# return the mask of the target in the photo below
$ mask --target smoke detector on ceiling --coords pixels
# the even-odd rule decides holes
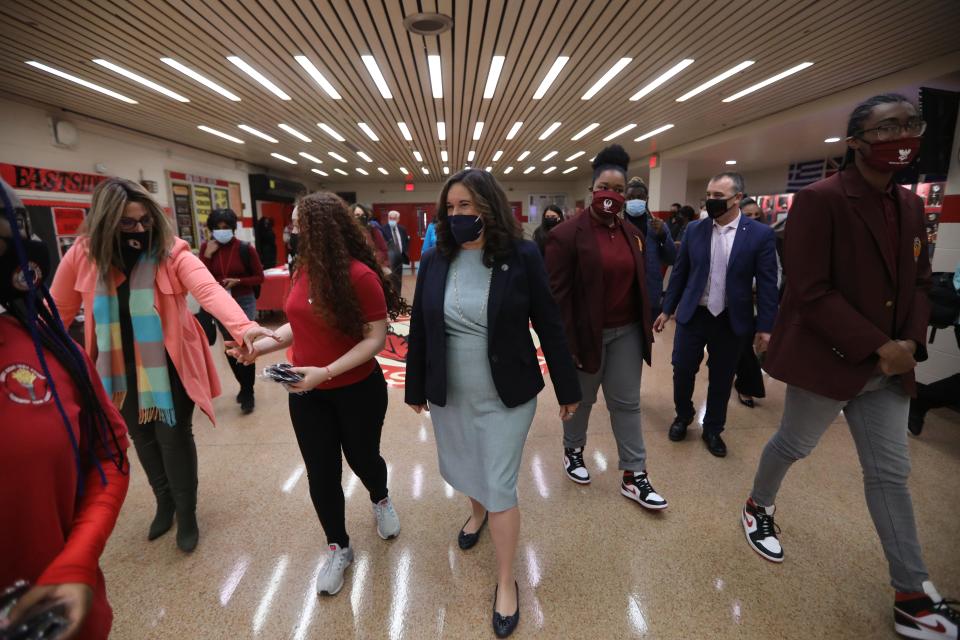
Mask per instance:
[[[424,36],[437,36],[450,30],[453,23],[453,19],[445,14],[435,13],[418,13],[407,16],[403,22],[406,29],[412,33]]]

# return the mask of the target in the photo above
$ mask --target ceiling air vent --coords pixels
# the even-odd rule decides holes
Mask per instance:
[[[447,31],[451,28],[453,21],[451,17],[443,14],[435,13],[418,13],[406,17],[403,22],[407,30],[415,34],[426,36],[437,36]]]

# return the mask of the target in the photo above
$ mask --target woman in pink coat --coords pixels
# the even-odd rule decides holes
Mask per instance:
[[[51,291],[65,324],[69,327],[82,306],[85,314],[85,347],[95,364],[106,390],[126,422],[139,459],[155,495],[158,506],[147,537],[152,541],[167,532],[177,516],[177,546],[186,553],[194,550],[200,538],[196,518],[197,476],[197,453],[192,431],[192,415],[195,404],[213,421],[212,399],[221,393],[212,355],[202,330],[185,304],[188,292],[239,341],[250,343],[259,336],[273,334],[249,320],[228,292],[219,285],[183,239],[176,238],[164,212],[138,183],[114,177],[96,187],[89,214],[81,230],[82,237],[70,248],[57,269]]]

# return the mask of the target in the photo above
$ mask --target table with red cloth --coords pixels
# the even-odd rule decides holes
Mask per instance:
[[[283,311],[290,288],[290,273],[286,266],[265,270],[260,296],[257,300],[257,311]]]

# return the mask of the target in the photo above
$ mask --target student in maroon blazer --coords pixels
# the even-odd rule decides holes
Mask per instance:
[[[564,465],[567,476],[576,483],[587,484],[591,480],[583,460],[589,417],[601,384],[618,448],[619,468],[623,473],[620,493],[649,509],[659,510],[667,507],[667,501],[652,488],[646,472],[646,453],[641,429],[640,408],[640,385],[643,360],[650,364],[653,337],[646,283],[643,233],[622,216],[629,155],[618,145],[611,145],[596,155],[594,162],[591,204],[585,212],[553,228],[547,240],[546,261],[553,293],[560,307],[571,352],[578,367],[583,400],[574,417],[564,423]]]
[[[906,96],[886,93],[867,100],[853,111],[848,124],[847,155],[842,171],[797,193],[788,218],[785,241],[786,289],[765,362],[767,372],[788,384],[781,426],[764,448],[750,497],[740,516],[748,542],[763,558],[782,563],[783,553],[773,521],[777,491],[791,464],[808,455],[841,410],[854,439],[863,472],[866,500],[888,562],[895,598],[895,631],[908,637],[956,639],[960,614],[946,603],[932,586],[921,554],[907,482],[910,469],[906,430],[910,396],[915,393],[914,366],[927,357],[924,345],[930,307],[927,294],[932,279],[921,199],[893,182],[894,172],[914,160],[925,125]],[[845,539],[851,532],[841,529],[830,542],[842,545],[862,541]],[[825,499],[822,487],[808,487],[805,493],[811,499]]]

